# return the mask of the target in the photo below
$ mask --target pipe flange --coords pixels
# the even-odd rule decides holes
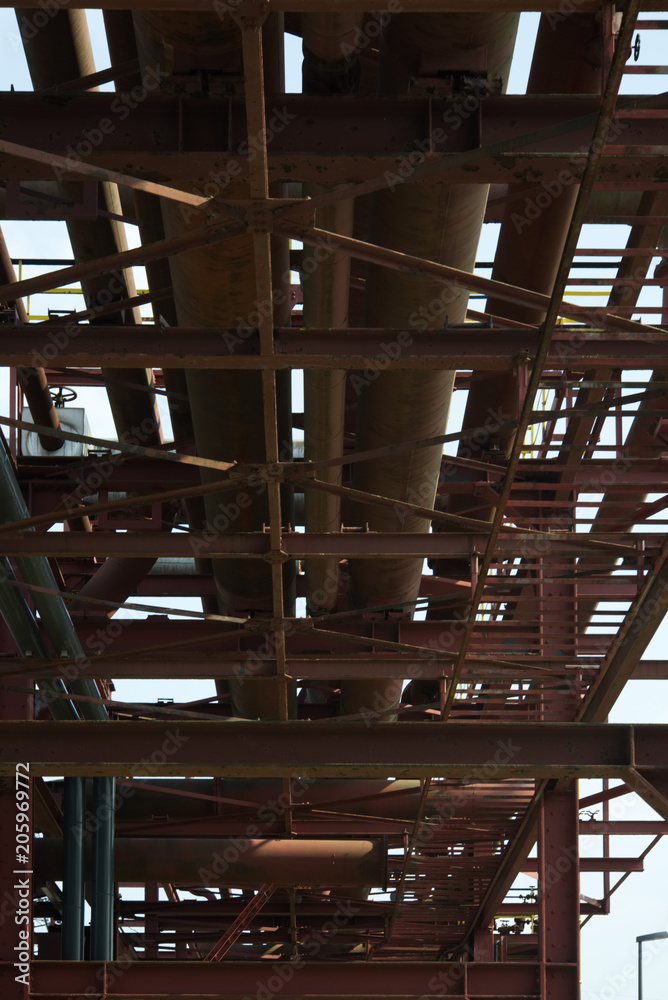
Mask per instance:
[[[269,13],[269,5],[268,0],[223,0],[223,2],[218,1],[216,8],[218,13],[228,13],[241,30],[261,27]]]

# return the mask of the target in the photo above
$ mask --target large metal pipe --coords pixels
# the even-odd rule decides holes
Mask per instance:
[[[381,82],[385,93],[407,93],[412,79],[423,74],[433,78],[449,70],[486,71],[488,76],[506,78],[512,54],[517,21],[517,15],[445,15],[407,14],[394,16],[384,31],[381,59]],[[375,195],[372,207],[372,242],[457,267],[473,269],[487,194],[487,186],[437,184],[424,186],[407,183]],[[442,434],[446,424],[455,372],[398,372],[375,372],[359,386],[356,447],[363,450]],[[439,327],[464,321],[468,299],[467,291],[374,266],[367,269],[366,322],[371,326]],[[368,492],[428,506],[433,506],[442,448],[419,448],[404,460],[388,457],[355,465],[355,485]],[[349,604],[354,608],[393,603],[401,606],[417,598],[422,570],[422,561],[405,558],[394,560],[380,574],[372,561],[350,560]],[[398,702],[401,684],[358,681],[342,684],[342,713],[389,708]],[[359,505],[356,522],[379,531],[428,531],[428,521],[386,509]]]
[[[302,18],[304,60],[303,65],[303,88],[305,93],[349,93],[355,89],[358,77],[358,61],[355,57],[355,38],[362,17],[358,12],[346,13],[303,13]],[[304,376],[304,397],[305,461],[326,460],[342,454],[344,449],[346,373],[342,371],[305,371]],[[302,265],[303,311],[305,328],[341,328],[347,326],[350,282],[350,257],[305,246]],[[337,559],[314,559],[305,561],[307,614],[317,615],[334,611],[337,603],[339,569]],[[305,525],[308,532],[333,532],[339,530],[341,522],[341,502],[340,497],[308,490],[305,495]],[[353,201],[348,200],[320,210],[316,214],[316,226],[348,236],[353,235]],[[322,470],[321,478],[336,485],[342,482],[342,466]],[[307,185],[304,194],[316,195],[326,189],[316,185]]]
[[[289,261],[287,240],[272,238],[272,303],[257,301],[256,274],[252,233],[225,242],[185,253],[169,260],[178,322],[197,326],[224,325],[245,331],[259,325],[259,312],[273,306],[276,325],[289,323]],[[187,380],[197,452],[210,458],[254,463],[267,461],[261,374],[242,372],[187,371]],[[167,72],[187,66],[207,75],[242,78],[240,31],[229,17],[202,13],[137,11],[133,13],[141,67],[160,64]],[[231,559],[224,566],[220,560],[213,565],[219,609],[222,613],[271,610],[272,604],[271,566]],[[213,532],[261,530],[270,518],[266,491],[262,486],[250,490],[242,487],[238,494],[208,495],[205,500],[206,527]],[[248,717],[276,718],[279,712],[278,685],[251,682],[230,682],[229,689],[234,713]],[[271,14],[262,27],[266,94],[278,93],[283,89],[282,16]],[[289,461],[292,455],[290,372],[276,374],[279,459]],[[204,225],[209,209],[194,209],[164,200],[161,208],[167,237]],[[249,198],[249,184],[205,179],[208,193],[215,186],[224,197]],[[285,614],[295,613],[294,561],[284,564]],[[292,487],[281,487],[282,524],[292,523]],[[203,471],[203,482],[213,481],[217,474]],[[207,557],[204,548],[196,556]]]
[[[47,657],[51,655],[43,638],[33,614],[18,586],[16,577],[8,560],[4,557],[0,557],[0,612],[21,656]],[[36,682],[46,701],[54,718],[59,719],[75,720],[80,717],[68,697],[68,693],[62,680],[49,680],[41,679]],[[5,446],[0,440],[0,447]]]
[[[69,777],[64,779],[63,813],[64,817],[63,828],[64,835],[63,839],[62,940],[62,959],[67,960],[82,961],[84,956],[84,915],[85,887],[83,822],[85,805],[85,777]]]
[[[92,893],[90,935],[90,960],[108,961],[114,959],[115,943],[115,895],[114,866],[115,846],[114,842],[115,820],[114,802],[115,788],[115,777],[98,777],[93,780],[93,795],[94,815],[98,821],[92,840]]]
[[[118,882],[166,882],[200,885],[204,887],[229,886],[253,886],[269,882],[276,885],[343,886],[363,885],[380,888],[386,884],[386,854],[383,842],[367,840],[334,840],[225,838],[145,838],[118,838],[115,845],[114,875]],[[62,877],[62,841],[57,838],[42,838],[34,841],[36,878],[48,881]],[[87,844],[87,857],[91,847]]]

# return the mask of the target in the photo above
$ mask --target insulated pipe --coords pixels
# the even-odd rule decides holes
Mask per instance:
[[[62,915],[62,960],[82,961],[84,957],[84,904],[85,900],[84,849],[83,823],[85,806],[85,777],[68,777],[64,779],[63,814],[64,812]]]
[[[384,92],[407,93],[412,76],[435,77],[447,70],[486,70],[489,76],[506,78],[511,59],[517,21],[516,14],[456,15],[395,15],[385,29],[380,60]],[[375,195],[372,206],[372,242],[460,268],[472,269],[485,209],[487,186],[407,183]],[[455,372],[389,372],[374,372],[358,380],[357,448],[364,450],[442,434],[446,424]],[[465,319],[468,291],[371,265],[368,270],[365,319],[369,326],[404,326],[408,329],[442,328],[447,317],[450,323],[461,323]],[[391,457],[355,465],[355,485],[365,491],[432,507],[440,468],[442,448],[419,449],[403,460]],[[380,574],[372,560],[350,560],[349,605],[356,608],[389,603],[402,605],[418,596],[423,561],[406,558],[394,560]],[[390,708],[399,701],[401,683],[360,681],[342,683],[342,714]],[[356,522],[376,530],[429,531],[428,521],[389,510],[359,505]]]
[[[304,885],[333,887],[362,885],[380,887],[386,885],[386,853],[382,842],[369,840],[338,840],[218,838],[118,838],[115,847],[115,877],[118,882],[165,882],[201,885],[205,887],[230,886],[256,886],[267,882],[282,886]],[[34,841],[36,879],[57,880],[62,876],[62,841],[58,838],[41,838]],[[88,857],[90,846],[87,842],[86,851]],[[91,958],[103,957],[91,954]]]
[[[92,893],[90,935],[90,960],[113,961],[115,948],[115,925],[114,842],[115,814],[113,805],[115,792],[115,777],[98,777],[93,779],[93,795],[94,815],[99,821],[92,838]],[[139,873],[139,878],[143,878],[143,873]]]
[[[29,406],[33,422],[50,427],[56,431],[59,427],[58,415],[50,394],[45,372],[43,367],[17,368],[17,377]],[[15,283],[16,277],[4,237],[0,230],[0,279],[5,283]],[[39,437],[40,444],[46,451],[53,452],[62,448],[62,442],[54,437],[43,435]],[[20,323],[26,327],[30,321],[22,299],[8,303],[15,308]]]
[[[304,57],[303,70],[303,88],[305,93],[348,93],[354,89],[358,75],[358,60],[352,57],[361,14],[303,13],[302,20]],[[306,371],[304,375],[304,456],[306,461],[326,460],[342,454],[344,450],[346,375],[344,371]],[[345,328],[348,324],[348,306],[350,282],[350,258],[346,255],[305,246],[302,267],[304,328]],[[318,615],[336,610],[339,568],[337,559],[305,560],[307,614]],[[308,490],[305,494],[305,526],[307,532],[337,532],[341,524],[341,497]],[[317,227],[349,236],[353,235],[353,200],[348,200],[316,211]],[[336,485],[342,483],[342,466],[321,471],[321,478]],[[306,185],[304,194],[313,196],[327,190],[320,185]]]
[[[169,259],[179,324],[199,326],[221,325],[239,329],[241,338],[259,324],[259,314],[273,305],[258,302],[252,234],[184,253]],[[251,372],[187,371],[187,380],[197,452],[210,458],[264,464],[267,458],[261,374]],[[141,11],[133,12],[141,67],[159,64],[165,70],[200,70],[204,76],[242,76],[240,31],[229,17],[195,12]],[[254,610],[269,611],[272,606],[271,567],[258,561],[218,560],[213,564],[219,610],[225,614]],[[270,520],[266,490],[262,484],[251,488],[241,485],[238,494],[205,497],[206,526],[209,531],[258,531]],[[234,713],[247,717],[277,718],[279,710],[278,685],[256,684],[252,681],[228,683]],[[288,325],[290,312],[288,247],[286,239],[272,238],[272,297],[276,325]],[[266,94],[282,91],[282,17],[271,13],[262,28]],[[279,457],[284,462],[292,457],[292,429],[289,372],[276,372]],[[161,208],[167,237],[204,225],[211,207],[197,209],[164,200]],[[224,179],[202,178],[203,189],[209,194],[213,186],[225,198],[248,198],[248,183],[229,183]],[[295,568],[292,559],[284,565],[285,614],[294,614]],[[281,487],[282,524],[292,523],[292,487]],[[204,470],[201,478],[206,483],[216,480],[217,474]],[[206,558],[205,544],[193,555]],[[294,694],[289,701],[294,709]]]

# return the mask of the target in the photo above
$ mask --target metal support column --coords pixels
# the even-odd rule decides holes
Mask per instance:
[[[539,951],[541,982],[541,1000],[579,1000],[579,905],[578,782],[573,780],[563,788],[546,791],[541,806],[538,837]]]
[[[64,780],[63,892],[62,959],[81,961],[84,957],[84,892],[85,886],[84,863],[84,833],[83,822],[85,807],[85,777],[69,777]]]
[[[114,810],[115,778],[95,778],[93,786],[93,812],[96,827],[93,833],[92,870],[92,900],[90,956],[92,960],[112,960],[114,956],[115,932],[114,907],[115,898],[114,877]]]

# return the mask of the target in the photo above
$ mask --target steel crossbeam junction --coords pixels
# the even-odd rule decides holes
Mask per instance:
[[[607,717],[630,679],[667,680],[668,661],[644,656],[668,609],[668,193],[666,121],[665,0],[620,3],[500,0],[86,0],[37,5],[16,3],[18,58],[32,88],[0,92],[0,217],[15,224],[0,241],[0,433],[0,986],[8,1000],[104,998],[426,997],[579,1000],[581,922],[609,914],[616,886],[633,876],[668,827],[668,759],[665,726],[608,724]],[[658,814],[652,819],[612,818],[610,800],[638,796]],[[109,59],[92,46],[86,8],[102,10]],[[533,53],[519,29],[521,12],[541,13]],[[45,257],[55,222],[65,223],[58,257]],[[514,93],[511,74],[527,63],[526,92]],[[600,838],[600,851],[580,857],[581,837]],[[579,778],[599,783],[580,797]],[[631,846],[610,852],[611,835]]]

